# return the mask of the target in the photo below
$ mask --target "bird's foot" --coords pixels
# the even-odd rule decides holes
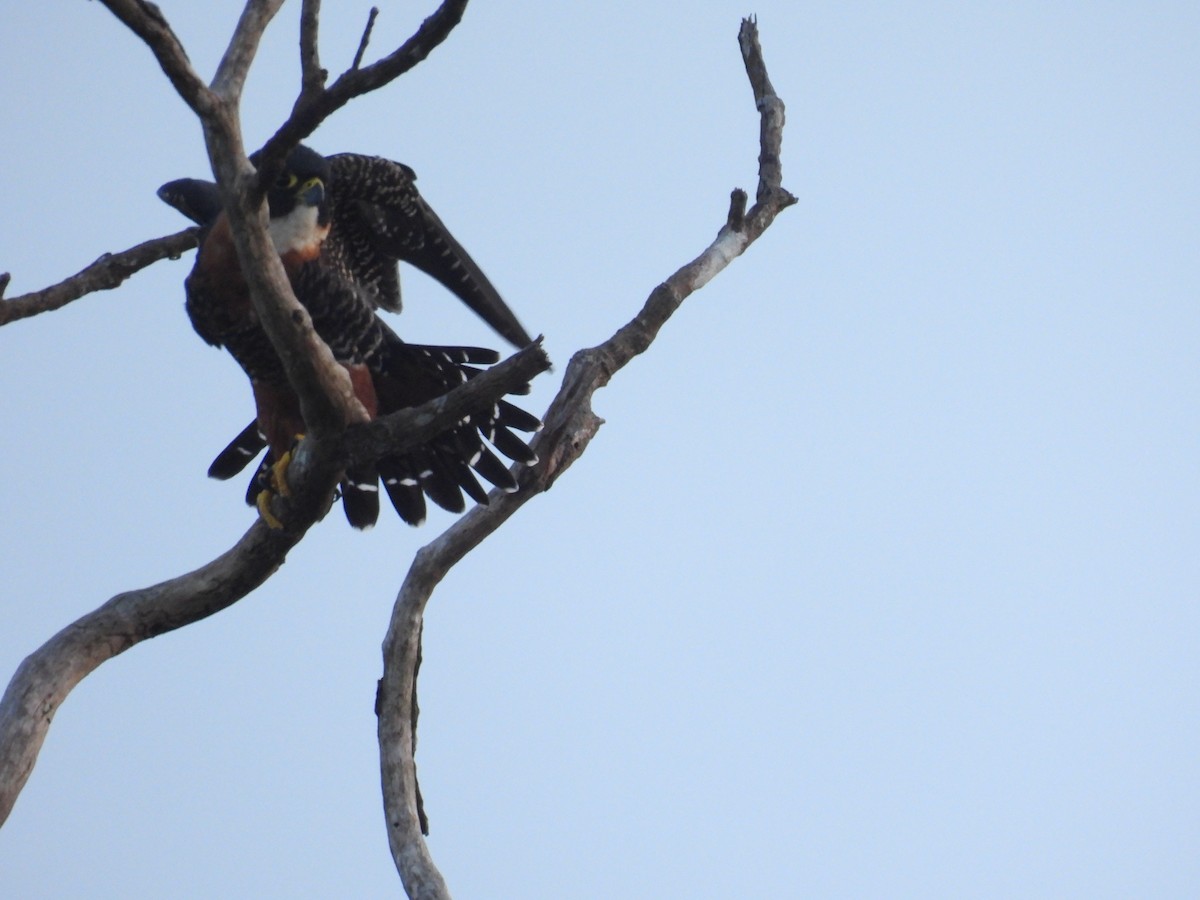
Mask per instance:
[[[256,498],[256,505],[262,519],[270,528],[278,530],[284,527],[283,523],[271,510],[272,499],[276,496],[287,498],[291,496],[291,491],[287,476],[287,470],[292,459],[294,446],[303,439],[303,435],[296,435],[293,447],[283,454],[270,468],[266,474],[266,485]]]
[[[266,523],[268,527],[274,530],[281,530],[284,526],[282,521],[278,517],[274,515],[270,508],[271,502],[275,495],[272,491],[264,489],[257,496],[256,501],[256,505],[262,520]]]

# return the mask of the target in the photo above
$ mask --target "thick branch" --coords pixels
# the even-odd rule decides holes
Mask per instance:
[[[251,292],[252,303],[264,329],[283,362],[289,381],[299,396],[306,423],[317,438],[332,433],[349,422],[361,420],[366,415],[354,399],[349,380],[312,327],[310,318],[291,292],[290,284],[268,234],[264,194],[259,176],[246,158],[239,117],[241,89],[267,25],[283,0],[248,0],[231,41],[218,67],[212,86],[223,102],[212,114],[200,116],[208,152],[234,239],[239,261]],[[313,21],[306,36],[315,38],[316,25]]]
[[[76,274],[48,288],[0,301],[0,325],[57,309],[91,292],[114,289],[136,272],[164,258],[176,259],[197,245],[198,228],[190,228],[180,232],[150,240],[118,253],[107,253]]]
[[[239,102],[244,82],[266,28],[285,0],[248,0],[229,45],[219,64],[211,86],[213,90],[227,102],[235,105]]]
[[[0,824],[7,818],[33,767],[54,715],[72,688],[100,664],[142,641],[195,622],[228,607],[260,584],[281,565],[287,553],[305,532],[273,531],[260,522],[255,524],[230,551],[191,573],[154,586],[116,596],[102,606],[68,626],[23,661],[0,702]]]
[[[424,602],[419,598],[420,588],[415,588],[407,597],[403,588],[396,603],[383,646],[385,671],[377,690],[378,735],[381,748],[381,776],[389,845],[407,895],[412,900],[449,900],[450,894],[445,881],[434,863],[422,834],[422,818],[415,769],[416,675],[421,655],[421,637]],[[412,569],[404,587],[413,581]],[[434,585],[429,585],[425,595],[432,591]]]
[[[745,193],[735,190],[726,221],[709,247],[652,291],[640,312],[602,345],[576,353],[569,364],[561,388],[544,417],[545,426],[534,445],[540,461],[518,472],[520,490],[512,495],[493,490],[487,506],[474,507],[416,555],[398,595],[383,648],[384,672],[379,687],[379,737],[385,812],[392,855],[411,897],[441,898],[449,895],[430,859],[420,829],[415,768],[415,674],[424,609],[434,589],[451,568],[535,495],[546,490],[584,451],[603,421],[592,412],[591,397],[619,370],[648,348],[659,330],[681,303],[745,250],[795,198],[780,186],[781,168],[775,163],[763,163],[782,145],[783,103],[769,88],[753,21],[742,21],[742,51],[764,122],[760,135],[760,201],[745,215]]]

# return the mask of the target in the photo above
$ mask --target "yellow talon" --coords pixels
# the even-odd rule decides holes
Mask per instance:
[[[267,487],[257,495],[256,504],[262,518],[271,529],[280,529],[284,527],[282,521],[272,513],[270,507],[272,498],[276,495],[286,498],[292,496],[286,473],[292,458],[292,453],[290,449],[283,454],[278,461],[271,466],[267,478]],[[299,434],[294,437],[297,443],[304,438],[303,434]]]
[[[270,468],[269,483],[270,487],[282,497],[291,497],[290,485],[287,480],[286,473],[292,457],[290,450],[283,454],[277,462]]]
[[[279,519],[271,512],[270,507],[271,500],[274,495],[270,490],[263,490],[257,495],[256,504],[261,517],[268,527],[274,530],[280,530],[284,527],[283,522]]]

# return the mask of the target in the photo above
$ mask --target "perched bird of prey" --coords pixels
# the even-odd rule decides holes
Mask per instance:
[[[514,344],[526,345],[531,339],[483,274],[416,191],[414,174],[405,166],[379,158],[346,153],[327,158],[299,145],[288,157],[283,171],[269,191],[270,233],[298,300],[310,314],[312,325],[350,375],[357,397],[371,417],[424,403],[479,373],[476,366],[497,361],[497,353],[481,348],[405,344],[374,311],[401,308],[397,260],[409,261],[439,280]],[[254,312],[214,183],[184,178],[160,187],[159,197],[204,226],[195,266],[186,281],[186,308],[195,330],[209,343],[227,348],[250,378],[257,409],[256,419],[215,460],[208,473],[217,478],[231,478],[265,447],[268,451],[248,489],[247,502],[256,502],[269,523],[269,475],[286,457],[305,424],[281,363]],[[504,490],[516,488],[511,473],[481,438],[513,460],[528,463],[536,459],[525,443],[510,430],[535,431],[539,420],[503,399],[490,408],[480,410],[430,442],[366,468],[347,472],[341,486],[345,513],[354,527],[368,528],[377,521],[379,476],[402,519],[416,525],[425,519],[425,495],[451,512],[465,509],[462,492],[485,504],[488,495],[471,471]]]
[[[376,307],[399,314],[402,307],[397,260],[414,266],[440,282],[517,349],[533,341],[488,279],[416,190],[416,175],[409,166],[379,157],[344,153],[326,157],[333,186],[325,185],[331,230],[322,251],[331,264],[349,272]],[[223,210],[215,182],[185,177],[165,184],[157,190],[159,198],[201,226],[211,226]]]

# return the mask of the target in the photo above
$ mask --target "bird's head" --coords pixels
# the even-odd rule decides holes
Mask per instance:
[[[315,252],[328,233],[330,216],[327,192],[330,182],[330,168],[324,157],[304,145],[298,145],[289,154],[282,170],[267,192],[270,217],[270,232],[277,251],[283,255],[291,251]]]

